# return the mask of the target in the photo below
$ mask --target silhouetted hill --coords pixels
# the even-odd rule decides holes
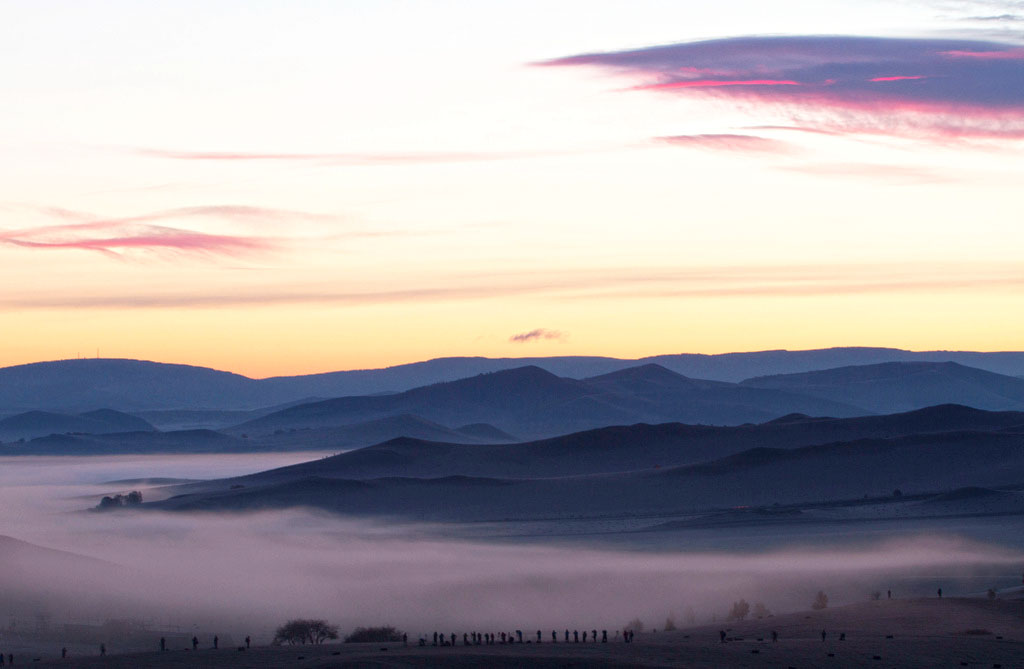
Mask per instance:
[[[259,436],[280,430],[337,426],[402,414],[413,414],[445,425],[485,422],[522,437],[541,437],[610,425],[673,420],[697,423],[735,424],[765,420],[795,410],[843,416],[861,415],[866,412],[860,408],[783,391],[748,388],[732,384],[689,379],[656,365],[648,365],[583,380],[561,378],[534,366],[491,373],[390,395],[349,397],[295,406],[237,426],[232,432]]]
[[[508,444],[457,444],[402,438],[318,460],[263,472],[238,479],[199,484],[196,489],[214,491],[239,482],[260,485],[298,478],[372,479],[394,477],[433,478],[457,475],[488,478],[550,478],[660,469],[711,461],[726,462],[729,457],[744,452],[746,458],[756,458],[758,453],[832,443],[960,433],[994,433],[1018,440],[1024,432],[1024,413],[980,411],[963,407],[943,406],[903,414],[842,419],[812,420],[729,427],[698,426],[679,424],[617,426],[586,431],[538,441]]]
[[[266,400],[268,394],[260,392],[257,382],[239,375],[199,367],[117,359],[81,359],[29,364],[0,369],[0,406],[11,409],[45,409],[70,412],[109,407],[122,410],[134,410],[187,407],[249,408],[278,402]]]
[[[106,434],[55,434],[22,442],[8,442],[0,445],[0,455],[90,455],[156,453],[194,453],[251,452],[261,450],[258,444],[210,430],[190,430],[173,432],[133,432]]]
[[[450,475],[430,478],[388,477],[358,480],[317,475],[318,468],[301,465],[261,475],[226,480],[218,489],[182,486],[183,494],[150,506],[175,510],[235,510],[308,506],[345,514],[397,516],[443,521],[618,516],[696,512],[738,506],[758,506],[891,496],[895,489],[915,494],[975,486],[998,487],[1024,479],[1024,435],[969,432],[952,432],[828,444],[791,449],[756,448],[716,461],[678,467],[565,477],[524,479]],[[956,515],[955,507],[941,512]],[[968,500],[969,509],[978,505]]]
[[[946,403],[955,403],[995,411],[1024,409],[1024,380],[948,362],[894,362],[875,365],[846,367],[804,373],[754,378],[743,381],[744,386],[790,391],[863,407],[873,412],[891,413]]]
[[[100,434],[129,431],[154,431],[154,427],[146,421],[135,416],[107,409],[103,409],[76,415],[64,414],[42,411],[31,411],[0,419],[0,441],[30,439],[40,436],[73,432],[80,433]]]
[[[805,351],[769,351],[712,355],[690,354],[656,356],[639,360],[592,357],[509,358],[444,358],[380,369],[345,371],[257,380],[238,375],[199,367],[120,359],[84,359],[36,363],[0,369],[0,412],[13,413],[34,409],[68,412],[79,412],[105,407],[128,411],[175,409],[253,410],[312,397],[340,397],[404,391],[418,387],[532,364],[560,377],[587,378],[606,374],[644,363],[654,363],[690,378],[735,382],[757,376],[795,373],[846,366],[910,361],[953,362],[1006,375],[1024,376],[1024,353],[922,352],[875,348],[837,348]]]
[[[400,414],[392,416],[343,426],[293,429],[277,429],[274,433],[257,436],[247,435],[249,443],[261,450],[314,450],[335,451],[359,448],[402,437],[466,444],[471,443],[494,443],[515,441],[512,437],[491,426],[480,424],[469,426],[470,430],[452,429],[411,414]]]

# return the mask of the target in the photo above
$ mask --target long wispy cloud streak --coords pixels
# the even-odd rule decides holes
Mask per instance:
[[[985,41],[833,36],[792,36],[784,37],[746,37],[693,42],[606,53],[584,54],[548,61],[540,65],[601,67],[642,80],[628,89],[733,101],[761,116],[782,117],[801,126],[831,132],[881,134],[939,140],[974,139],[1024,139],[1024,49],[1020,45]]]
[[[131,217],[109,218],[90,218],[83,214],[60,209],[44,208],[41,213],[76,222],[0,231],[0,245],[43,250],[74,249],[96,252],[116,259],[131,251],[144,251],[233,256],[270,251],[279,247],[279,241],[268,236],[213,233],[164,224],[169,222],[193,219],[211,219],[252,224],[275,224],[305,220],[323,220],[323,216],[307,213],[238,205],[218,205],[174,209]]]
[[[658,141],[680,147],[725,151],[780,153],[791,153],[795,148],[787,142],[753,135],[737,134],[694,134],[657,137]]]
[[[332,285],[258,285],[232,292],[162,292],[134,293],[129,291],[99,295],[34,295],[31,291],[0,296],[0,307],[27,309],[60,307],[77,309],[142,308],[220,308],[230,306],[275,306],[297,304],[327,304],[360,305],[470,301],[519,296],[557,300],[661,298],[799,297],[984,290],[1018,291],[1024,287],[1024,265],[1017,263],[995,264],[904,264],[740,267],[599,269],[544,275],[465,275],[438,279],[428,284],[384,289],[370,286],[361,289],[339,290]],[[512,335],[520,343],[565,336],[555,331],[541,329]]]

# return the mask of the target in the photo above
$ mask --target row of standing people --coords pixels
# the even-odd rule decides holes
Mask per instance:
[[[524,638],[524,634],[521,629],[514,632],[503,632],[499,634],[474,632],[462,634],[462,642],[463,646],[527,643],[533,642]],[[564,629],[563,643],[599,643],[599,635],[596,629],[582,631],[582,641],[580,630],[571,631],[572,638],[570,642],[570,630]],[[447,636],[443,633],[434,632],[431,646],[458,646],[458,635],[452,633]],[[629,643],[633,641],[634,631],[626,630],[621,633],[617,630],[613,639],[617,640],[621,637],[624,642]],[[600,643],[609,643],[608,630],[602,630],[600,634]],[[557,630],[551,630],[551,643],[558,643],[559,637]],[[536,630],[536,643],[543,643],[543,634],[541,630]],[[426,637],[421,637],[418,645],[423,646],[427,645]]]

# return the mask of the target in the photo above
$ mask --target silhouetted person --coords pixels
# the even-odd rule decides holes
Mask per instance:
[[[593,642],[597,643],[597,632],[596,630],[592,630],[592,635],[591,637]]]
[[[214,639],[213,640],[213,647],[214,649],[218,649],[219,643],[219,637],[215,635]]]
[[[607,643],[608,641],[608,635],[607,630],[602,630],[602,643]]]
[[[554,629],[551,633],[552,639],[552,643],[557,643],[557,633]]]
[[[578,643],[579,641],[579,634],[578,630],[574,630],[573,635],[574,639],[574,643]]]
[[[403,638],[402,636],[403,644],[407,646],[408,641],[408,637],[407,633],[403,633]],[[247,648],[248,646],[248,636],[247,638]]]
[[[719,631],[720,641],[721,643],[725,643],[726,637],[726,633],[723,629]]]
[[[536,633],[537,642],[538,644],[542,643],[542,632],[538,629]]]
[[[67,655],[67,649],[66,647],[62,647],[61,654],[62,659],[66,659]]]
[[[167,651],[166,650],[166,641],[165,637],[161,637],[160,640],[160,648],[161,652]]]
[[[938,598],[942,598],[942,589],[941,587],[937,589]]]
[[[504,644],[506,643],[506,634],[505,632],[501,632],[501,643]]]
[[[778,639],[778,632],[773,630],[771,633],[772,641],[777,643]]]
[[[583,632],[582,638],[582,642],[585,643],[586,643],[587,639],[587,632],[585,629]]]
[[[456,643],[456,638],[457,638],[455,633],[451,633],[450,635],[451,641],[451,646],[454,647]]]
[[[464,633],[463,636],[463,640],[464,646],[468,646],[470,645],[469,638],[468,634]]]
[[[250,649],[251,640],[250,636],[246,635],[245,640],[246,649]]]
[[[197,637],[193,635],[192,642],[192,647],[194,651],[197,650],[198,644],[199,642]]]
[[[435,631],[433,634],[433,646],[437,647],[438,643],[438,633]]]
[[[564,632],[564,640],[567,644],[569,641],[569,632],[567,628]]]
[[[846,636],[845,632],[841,632],[839,638],[840,641],[844,641],[846,640]]]
[[[105,657],[106,651],[105,644],[101,644],[100,649],[100,653],[101,657]]]
[[[826,631],[823,629],[821,632],[821,637],[823,643],[826,639]]]
[[[523,634],[521,630],[516,630],[516,635],[518,643],[522,644],[523,642]]]
[[[887,598],[890,599],[892,598],[892,592],[890,588],[888,591],[887,589]]]

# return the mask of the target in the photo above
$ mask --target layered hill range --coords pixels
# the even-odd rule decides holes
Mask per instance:
[[[685,354],[657,356],[635,360],[601,357],[489,358],[443,358],[380,369],[345,371],[299,376],[257,379],[201,367],[119,359],[82,359],[28,364],[0,369],[0,416],[32,410],[44,410],[75,414],[105,408],[134,413],[145,411],[159,412],[148,419],[159,427],[176,422],[181,427],[210,427],[202,421],[241,423],[246,416],[220,416],[217,412],[248,412],[312,399],[400,392],[418,387],[532,365],[558,376],[576,379],[590,378],[650,363],[691,378],[735,383],[756,377],[793,374],[844,367],[915,362],[950,362],[1007,376],[1024,377],[1024,352],[989,353],[944,351],[917,352],[884,348],[832,348],[801,351],[782,350],[714,355]],[[182,409],[198,412],[191,415],[164,411]]]
[[[70,454],[145,452],[233,452],[271,450],[345,450],[374,444],[401,436],[446,443],[487,444],[528,441],[607,426],[674,422],[696,425],[733,425],[765,423],[789,414],[843,418],[918,409],[938,404],[957,404],[994,411],[1024,411],[1024,380],[948,362],[909,362],[847,367],[804,373],[751,378],[738,383],[689,378],[653,363],[581,379],[561,377],[532,365],[386,394],[340,397],[251,410],[195,410],[167,408],[128,414],[109,409],[73,414],[34,410],[0,418],[0,453]]]
[[[314,461],[242,477],[189,484],[168,489],[169,499],[148,506],[171,510],[247,510],[311,507],[348,515],[393,517],[435,521],[505,521],[652,518],[645,530],[755,522],[800,522],[860,519],[1008,514],[1024,515],[1024,412],[989,412],[956,405],[943,405],[906,413],[850,418],[815,418],[795,414],[757,425],[699,426],[678,423],[608,427],[542,440],[511,444],[453,444],[402,438]]]

